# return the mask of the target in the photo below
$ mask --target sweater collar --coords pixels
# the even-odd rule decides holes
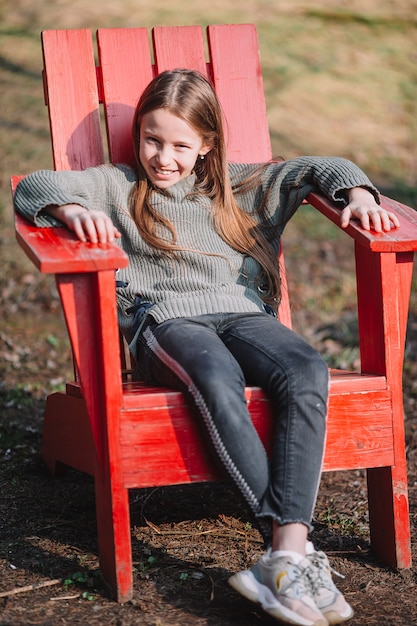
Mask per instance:
[[[187,177],[182,179],[178,182],[165,190],[154,189],[154,193],[156,198],[161,199],[164,197],[170,197],[177,200],[181,200],[185,198],[193,189],[196,181],[196,177],[194,172]]]

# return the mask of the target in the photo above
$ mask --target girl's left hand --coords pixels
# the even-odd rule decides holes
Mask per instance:
[[[342,211],[341,216],[341,227],[346,229],[351,218],[355,218],[360,221],[362,228],[369,231],[372,227],[376,232],[388,232],[393,228],[397,228],[401,225],[398,219],[393,213],[387,211],[378,205],[372,193],[366,189],[361,187],[358,187],[347,190],[349,203]]]

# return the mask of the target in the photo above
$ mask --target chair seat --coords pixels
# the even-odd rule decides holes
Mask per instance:
[[[141,382],[123,383],[123,404],[120,414],[120,442],[124,485],[129,488],[208,481],[221,475],[213,463],[198,425],[184,396],[181,392],[170,389],[148,386]],[[328,423],[324,470],[349,470],[367,467],[381,467],[394,465],[391,395],[384,376],[367,375],[332,369],[331,374]],[[270,404],[264,392],[259,387],[246,387],[246,397],[251,417],[268,451],[272,442],[273,422]],[[79,383],[68,383],[67,394],[52,394],[62,399],[62,407],[67,406],[68,399],[66,395],[71,396],[78,406],[68,418],[73,426],[75,413],[78,419],[85,413],[84,418],[88,425],[88,419]],[[62,433],[67,433],[68,429],[61,423],[58,430]],[[65,410],[53,411],[64,420]],[[56,434],[53,439],[56,447]]]

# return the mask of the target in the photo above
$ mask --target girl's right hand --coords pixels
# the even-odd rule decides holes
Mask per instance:
[[[111,243],[117,238],[122,237],[120,233],[106,214],[98,210],[88,210],[81,206],[76,204],[69,204],[58,206],[51,206],[46,208],[45,211],[52,216],[61,221],[71,230],[72,230],[82,242],[89,241],[92,243]]]

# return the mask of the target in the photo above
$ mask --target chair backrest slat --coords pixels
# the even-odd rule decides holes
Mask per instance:
[[[147,28],[133,28],[131,29],[99,29],[97,33],[98,51],[102,81],[103,101],[106,123],[109,153],[110,161],[114,163],[127,163],[133,165],[134,161],[131,132],[133,114],[139,97],[146,86],[153,78],[153,70]]]
[[[85,29],[61,31],[46,31],[42,33],[46,94],[49,112],[54,165],[56,169],[69,169],[80,170],[103,163],[104,155],[100,124],[99,101],[91,31]]]
[[[182,27],[155,27],[152,32],[152,36],[155,59],[155,74],[158,74],[165,70],[180,69],[193,69],[207,76],[207,67],[205,56],[203,32],[201,26],[184,26]]]
[[[228,135],[228,157],[230,161],[237,162],[259,163],[267,161],[271,158],[270,138],[269,134],[256,28],[253,24],[245,25],[217,25],[208,27],[208,36],[212,76],[216,92],[222,104],[227,122],[226,131]]]

